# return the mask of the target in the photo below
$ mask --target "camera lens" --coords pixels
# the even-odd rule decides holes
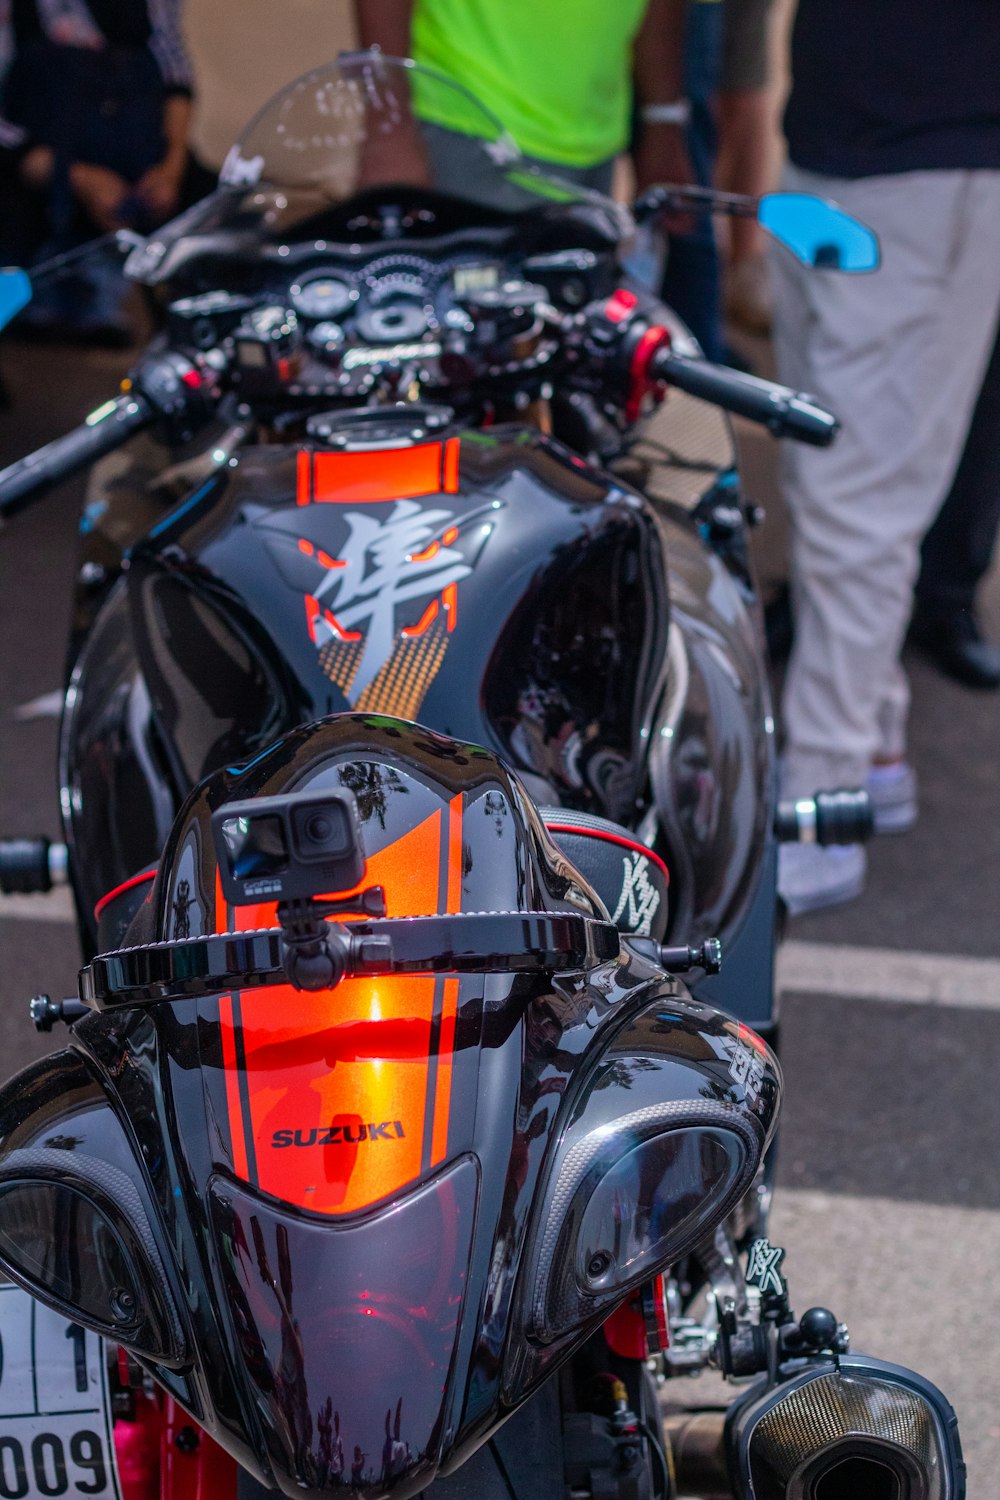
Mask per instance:
[[[296,851],[301,860],[316,861],[342,856],[352,848],[351,828],[346,810],[340,803],[331,802],[318,806],[293,808],[292,821]]]
[[[320,812],[314,814],[306,820],[303,831],[304,835],[309,841],[323,845],[327,844],[335,832],[335,826],[333,821],[327,814]]]

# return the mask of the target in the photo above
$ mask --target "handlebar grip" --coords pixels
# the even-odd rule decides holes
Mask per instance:
[[[136,392],[113,400],[96,410],[83,424],[0,471],[0,518],[15,515],[39,491],[67,477],[118,447],[133,433],[152,423],[156,415],[154,408],[141,394]]]
[[[767,426],[775,436],[792,438],[814,446],[825,447],[831,443],[839,429],[839,420],[817,404],[812,397],[772,382],[702,360],[679,356],[664,346],[653,356],[651,373],[654,377],[733,413]]]

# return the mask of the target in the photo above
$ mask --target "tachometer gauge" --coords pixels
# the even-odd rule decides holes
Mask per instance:
[[[351,288],[343,279],[330,276],[321,276],[293,285],[290,289],[290,299],[293,307],[300,316],[313,320],[335,319],[343,315],[353,300]]]

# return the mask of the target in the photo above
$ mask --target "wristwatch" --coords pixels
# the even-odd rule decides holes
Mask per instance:
[[[685,97],[670,102],[656,103],[648,103],[641,106],[640,115],[642,122],[650,124],[668,124],[684,126],[689,123],[691,115],[690,101]]]

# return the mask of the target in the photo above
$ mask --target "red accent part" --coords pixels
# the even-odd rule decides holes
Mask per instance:
[[[630,314],[637,304],[638,298],[634,293],[624,288],[618,288],[605,305],[604,312],[609,321],[616,324],[620,323]]]
[[[235,1460],[191,1420],[170,1397],[164,1397],[160,1433],[160,1495],[171,1500],[237,1500],[237,1466]],[[192,1450],[183,1441],[178,1447],[177,1437],[183,1428],[191,1428],[197,1433],[198,1443]]]
[[[457,538],[459,534],[458,527],[452,526],[447,529],[443,535],[442,540],[442,544],[449,547]]]
[[[328,570],[346,567],[346,561],[332,558],[328,553],[323,550],[317,550],[316,555],[317,559],[321,566]]]
[[[440,551],[441,543],[438,541],[434,541],[424,550],[418,553],[409,554],[408,561],[412,563],[430,560]]]
[[[597,838],[640,853],[660,868],[668,885],[670,881],[669,870],[660,856],[636,839],[627,839],[609,831],[578,827],[549,822],[545,825],[548,832],[561,832]]]
[[[278,378],[282,383],[288,383],[291,377],[292,369],[291,363],[287,357],[279,357],[276,363],[276,367]]]
[[[401,633],[403,637],[410,639],[421,636],[436,617],[438,613],[438,603],[436,599],[431,601],[418,623],[414,626],[402,628]]]
[[[116,1419],[113,1425],[114,1454],[122,1500],[160,1500],[160,1453],[162,1418],[158,1400],[135,1390],[134,1395],[134,1418],[130,1420]]]
[[[447,440],[444,446],[444,452],[442,470],[444,492],[450,494],[458,493],[459,487],[459,472],[460,438],[454,437]]]
[[[153,869],[141,873],[132,877],[115,887],[100,898],[94,908],[94,920],[98,921],[103,911],[114,899],[127,890],[154,879],[157,870]]]
[[[362,640],[362,632],[347,630],[330,610],[324,608],[323,613],[324,619],[342,641],[350,642]]]
[[[652,1282],[652,1311],[657,1322],[657,1338],[660,1348],[656,1351],[661,1354],[666,1349],[670,1349],[670,1324],[667,1320],[667,1288],[662,1277],[653,1277]]]
[[[450,444],[459,440],[453,439],[447,444],[436,442],[407,448],[355,453],[300,451],[298,458],[297,487],[298,503],[373,503],[440,493],[443,485],[446,491],[454,492],[448,481],[453,468],[457,489],[457,447],[454,461],[450,461]]]
[[[299,549],[307,556],[314,556],[315,549],[312,543],[303,539],[299,539],[298,544]]]
[[[603,1324],[604,1336],[612,1352],[622,1358],[643,1361],[648,1357],[645,1322],[638,1299],[634,1299],[616,1310]]]
[[[297,456],[297,505],[309,505],[312,501],[312,453],[301,449]]]
[[[738,1036],[740,1041],[748,1045],[764,1057],[767,1052],[767,1044],[757,1033],[740,1021],[738,1025]]]
[[[624,412],[627,421],[633,422],[638,419],[643,399],[648,392],[656,387],[658,383],[650,377],[649,369],[653,354],[665,344],[670,344],[669,330],[659,325],[650,325],[641,336],[633,353],[630,368],[630,390]]]
[[[457,627],[457,583],[451,583],[445,587],[442,593],[443,605],[447,615],[447,628],[450,633]]]
[[[199,372],[194,369],[189,369],[181,377],[182,382],[191,389],[196,390],[200,389],[202,385],[202,378]]]

